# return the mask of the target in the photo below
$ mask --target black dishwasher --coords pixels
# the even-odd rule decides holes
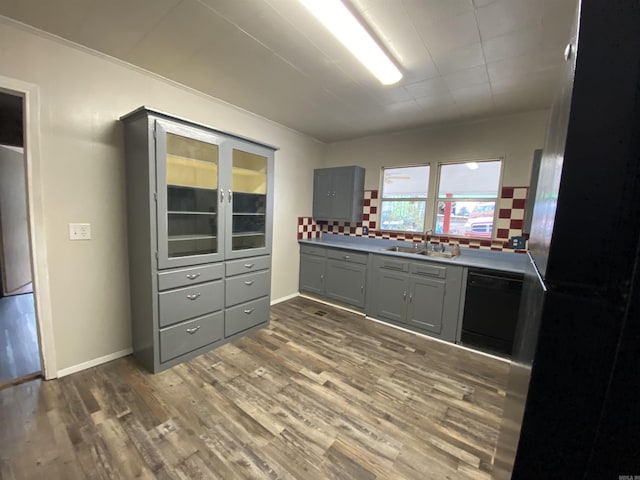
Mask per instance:
[[[521,274],[469,268],[468,272],[464,313],[461,334],[461,343],[465,345],[494,353],[511,355],[522,289],[523,278]]]

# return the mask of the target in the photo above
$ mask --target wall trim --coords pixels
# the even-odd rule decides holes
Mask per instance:
[[[86,369],[103,364],[116,359],[129,355],[133,353],[133,350],[130,346],[129,348],[119,351],[75,365],[70,367],[65,368],[57,372],[57,377],[60,378]]]
[[[27,193],[29,232],[34,292],[34,302],[43,379],[48,380],[56,377],[57,368],[53,324],[47,255],[44,212],[42,193],[40,117],[40,91],[37,85],[0,75],[0,91],[19,96],[23,98],[24,149],[26,170]]]
[[[272,306],[297,297],[301,295],[297,292],[292,294],[270,301],[270,305]]]

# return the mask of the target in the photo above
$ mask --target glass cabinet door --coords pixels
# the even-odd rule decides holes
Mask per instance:
[[[208,262],[222,256],[222,225],[219,198],[219,139],[214,135],[183,126],[156,121],[156,142],[158,186],[158,262],[160,268],[198,264]]]
[[[230,228],[230,241],[227,245],[228,257],[238,257],[244,255],[254,255],[262,253],[270,246],[270,221],[267,217],[272,212],[268,206],[270,183],[270,152],[253,145],[234,144],[231,150],[231,194],[229,198],[231,203]]]

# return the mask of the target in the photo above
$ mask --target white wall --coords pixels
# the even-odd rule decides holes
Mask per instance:
[[[548,118],[549,110],[543,110],[454,125],[447,125],[399,133],[388,134],[335,143],[328,146],[325,166],[359,165],[366,167],[365,189],[379,189],[380,167],[387,166],[421,164],[431,162],[432,169],[439,163],[504,157],[503,178],[503,186],[528,186],[534,149],[542,147]]]
[[[311,207],[312,170],[322,162],[325,146],[320,142],[230,105],[103,56],[4,19],[0,19],[0,75],[35,84],[40,87],[41,117],[41,175],[33,179],[35,185],[41,185],[43,197],[53,325],[58,370],[69,370],[81,364],[131,347],[128,281],[124,163],[122,127],[116,119],[141,105],[148,105],[179,116],[278,146],[281,150],[276,153],[272,300],[297,292],[297,268],[296,216],[310,214]],[[68,241],[69,222],[92,223],[92,241]]]

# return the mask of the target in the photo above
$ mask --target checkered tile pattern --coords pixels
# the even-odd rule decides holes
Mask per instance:
[[[423,234],[384,232],[376,230],[378,222],[379,199],[377,190],[368,190],[364,192],[363,209],[363,221],[355,224],[344,222],[323,222],[315,223],[311,217],[298,217],[298,239],[307,239],[318,238],[321,232],[342,235],[363,236],[362,227],[366,225],[369,229],[368,237],[421,243],[426,240],[432,243],[441,244],[452,246],[457,245],[468,248],[498,251],[515,251],[509,248],[508,239],[513,236],[521,236],[522,232],[528,187],[503,187],[498,203],[498,213],[496,239],[479,239],[428,235],[426,239]],[[527,250],[515,250],[516,253],[525,253]]]
[[[315,223],[311,217],[298,217],[298,231],[297,236],[298,240],[307,239],[320,238],[320,226]]]
[[[528,187],[503,187],[500,198],[498,202],[498,213],[496,235],[497,238],[507,240],[511,237],[516,236],[522,236],[523,223],[528,192]]]

